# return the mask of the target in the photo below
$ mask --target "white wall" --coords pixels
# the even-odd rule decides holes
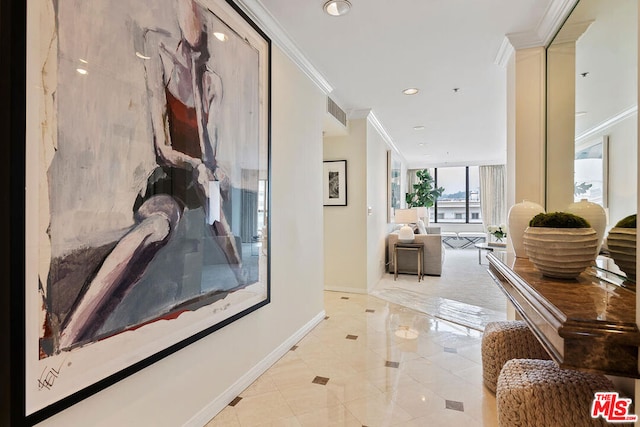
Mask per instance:
[[[636,161],[638,148],[637,143],[637,114],[634,115],[610,128],[606,129],[603,133],[608,135],[609,145],[608,197],[609,203],[609,222],[608,227],[613,227],[618,220],[637,212],[637,186],[636,182],[637,172],[637,165]]]
[[[385,272],[386,250],[386,240],[388,232],[387,213],[387,144],[374,127],[367,121],[366,131],[367,141],[367,151],[366,155],[367,163],[367,202],[366,209],[371,208],[371,215],[365,212],[367,227],[367,290],[372,289],[379,281]]]
[[[367,134],[366,119],[357,119],[348,121],[348,132],[347,136],[328,137],[324,138],[324,160],[347,160],[347,206],[324,206],[324,269],[325,289],[361,293],[366,293],[367,289],[367,192]]]
[[[42,426],[135,426],[150,425],[157,426],[202,425],[235,396],[224,392],[238,386],[250,371],[254,376],[267,367],[264,361],[291,346],[287,341],[323,318],[323,249],[321,172],[322,168],[322,121],[325,98],[320,90],[274,46],[272,52],[272,175],[271,248],[272,252],[271,303],[258,310],[41,423]]]

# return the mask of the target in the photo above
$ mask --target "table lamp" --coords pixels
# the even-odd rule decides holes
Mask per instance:
[[[425,208],[424,206],[415,208],[417,211],[417,215],[419,219],[423,221],[425,225],[428,224],[429,220],[428,215],[428,211],[426,207]]]
[[[396,224],[404,224],[399,231],[398,237],[398,241],[404,243],[410,243],[414,241],[414,231],[408,224],[416,224],[418,220],[417,209],[397,209],[395,212],[395,218],[394,220]]]

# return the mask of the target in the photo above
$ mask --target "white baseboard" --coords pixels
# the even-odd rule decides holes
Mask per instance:
[[[366,294],[369,292],[365,289],[359,288],[345,287],[335,286],[325,285],[325,291],[346,292],[344,293]]]
[[[289,351],[297,343],[326,317],[326,312],[323,310],[305,325],[291,336],[275,349],[266,357],[258,363],[224,392],[195,415],[182,426],[187,427],[200,427],[204,426],[221,411],[235,398],[239,395],[261,375]]]

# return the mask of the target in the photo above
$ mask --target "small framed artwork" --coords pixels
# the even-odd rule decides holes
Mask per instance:
[[[323,184],[324,202],[324,206],[347,206],[347,171],[346,160],[337,160],[335,161],[324,161]]]

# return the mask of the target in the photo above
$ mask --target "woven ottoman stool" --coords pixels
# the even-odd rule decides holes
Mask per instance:
[[[498,380],[496,397],[499,427],[549,427],[604,426],[608,425],[601,417],[596,419],[591,418],[591,406],[596,391],[614,391],[614,385],[603,375],[559,368],[552,360],[514,359],[505,363]]]
[[[484,330],[481,345],[481,353],[484,385],[495,394],[499,374],[504,364],[510,359],[536,359],[549,360],[550,357],[531,331],[525,321],[513,320],[515,321],[501,321],[488,323]]]

